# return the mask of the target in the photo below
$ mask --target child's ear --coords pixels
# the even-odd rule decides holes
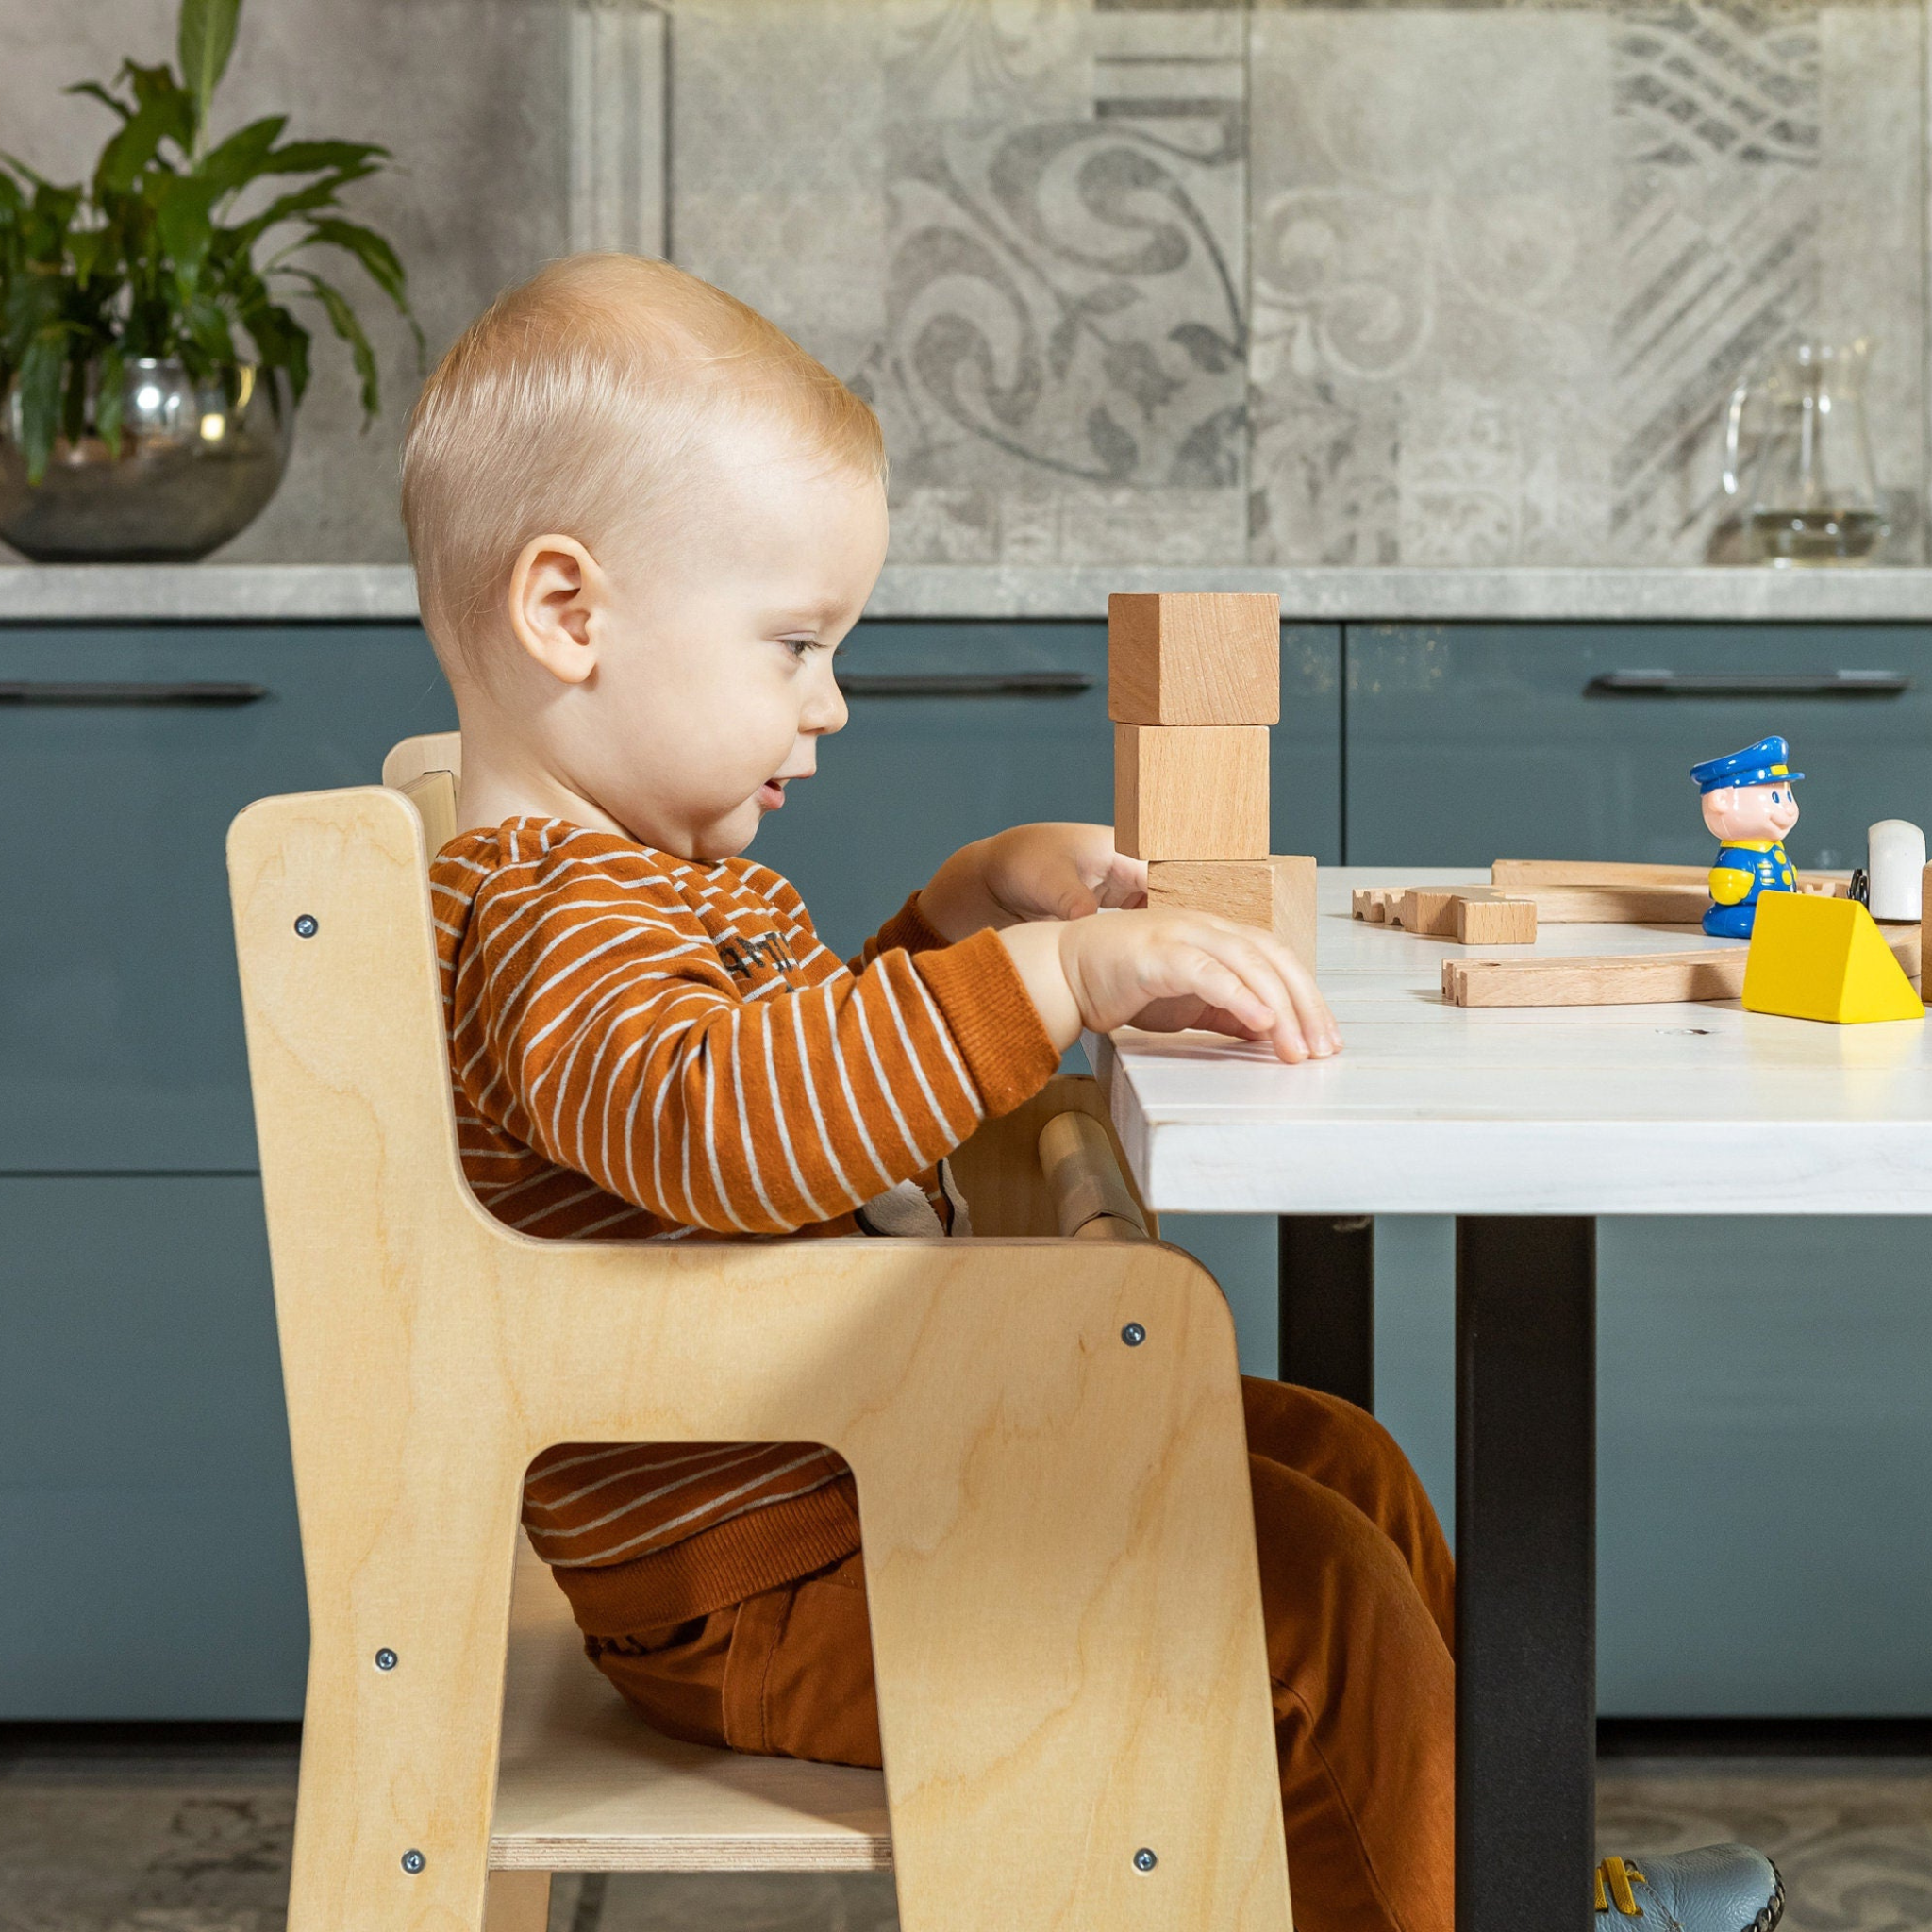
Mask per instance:
[[[595,668],[608,586],[603,572],[588,549],[575,539],[552,533],[533,538],[517,557],[509,581],[508,616],[514,635],[528,656],[546,671],[566,684],[582,684]]]

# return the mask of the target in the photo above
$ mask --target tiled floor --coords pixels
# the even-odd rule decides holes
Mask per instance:
[[[292,1746],[242,1740],[196,1748],[121,1741],[79,1749],[39,1742],[0,1744],[0,1932],[279,1932],[295,1790]],[[1790,1889],[1790,1932],[1898,1932],[1932,1926],[1932,1759],[1619,1759],[1606,1765],[1598,1788],[1603,1848],[1626,1852],[1668,1849],[1735,1837],[1759,1844],[1778,1860]],[[888,1875],[846,1877],[559,1879],[555,1891],[551,1932],[891,1932],[897,1922]]]
[[[1932,1926],[1932,1760],[1867,1757],[1852,1759],[1623,1759],[1603,1768],[1598,1779],[1598,1838],[1601,1851],[1670,1851],[1732,1838],[1757,1845],[1772,1856],[1786,1879],[1789,1903],[1784,1924],[1790,1932],[1901,1932]]]

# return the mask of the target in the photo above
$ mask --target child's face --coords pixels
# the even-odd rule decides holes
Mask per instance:
[[[842,728],[848,712],[832,675],[833,649],[856,621],[885,560],[888,517],[878,482],[799,458],[767,430],[746,430],[724,441],[704,459],[672,520],[650,539],[601,559],[608,576],[594,671],[573,694],[580,712],[570,724],[571,782],[640,841],[681,857],[710,862],[744,851],[767,811],[781,808],[788,783],[814,774],[818,737]]]

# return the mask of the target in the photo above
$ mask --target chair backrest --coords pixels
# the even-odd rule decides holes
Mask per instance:
[[[399,741],[383,759],[382,778],[383,786],[402,791],[417,808],[424,823],[426,854],[435,854],[457,831],[457,808],[461,774],[461,740],[459,732],[419,735]]]
[[[461,733],[446,732],[412,736],[398,741],[384,758],[380,781],[389,788],[407,791],[411,783],[431,773],[447,773],[459,785],[461,774]]]

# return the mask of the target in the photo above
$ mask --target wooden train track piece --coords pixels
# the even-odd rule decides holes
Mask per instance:
[[[1635,891],[1644,889],[1695,889],[1707,895],[1708,872],[1706,866],[1617,862],[1500,859],[1492,862],[1491,883],[1496,890],[1539,895],[1550,889],[1584,889]],[[1832,873],[1799,871],[1798,890],[1828,896],[1844,896],[1848,890],[1847,876]]]
[[[1729,999],[1740,996],[1749,946],[1740,945],[1698,950],[1596,957],[1551,958],[1514,960],[1445,958],[1441,970],[1441,992],[1447,1004],[1474,1008],[1667,1004]],[[1917,978],[1922,963],[1921,928],[1907,924],[1882,924],[1878,928],[1907,976]]]
[[[1537,887],[1529,891],[1537,906],[1539,918],[1545,924],[1698,924],[1711,902],[1707,882],[1701,876],[1695,884],[1588,885]]]
[[[1359,888],[1352,893],[1352,917],[1369,924],[1382,924],[1424,936],[1451,940],[1463,944],[1533,944],[1537,929],[1537,907],[1530,897],[1507,894],[1478,885],[1420,888]]]
[[[1404,891],[1394,915],[1402,929],[1422,936],[1450,939],[1463,942],[1516,944],[1535,941],[1538,911],[1533,900],[1504,895],[1491,889],[1453,886],[1441,888],[1418,888]],[[1470,930],[1483,935],[1473,941],[1463,937]]]

